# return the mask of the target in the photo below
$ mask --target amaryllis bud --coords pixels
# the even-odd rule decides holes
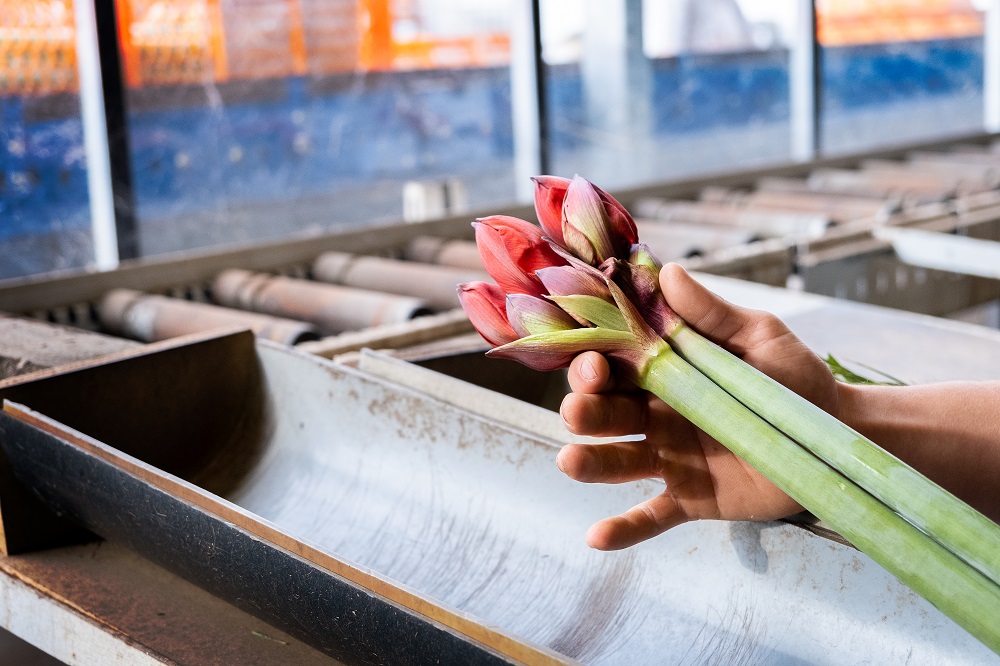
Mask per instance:
[[[645,243],[637,243],[632,246],[628,260],[630,264],[647,268],[654,271],[658,274],[663,265],[650,249]]]
[[[476,240],[484,267],[505,293],[518,293],[540,296],[545,294],[545,288],[534,272],[542,268],[565,265],[567,261],[556,254],[544,239],[542,230],[528,222],[512,217],[498,215],[480,219],[473,223],[476,233]]]
[[[607,354],[625,362],[639,366],[647,355],[639,346],[630,332],[626,332],[599,328],[580,328],[571,330],[538,334],[523,338],[493,349],[487,352],[487,356],[512,359],[536,370],[545,371],[567,367],[576,355],[585,351],[595,351]]]
[[[597,297],[610,302],[614,302],[605,281],[599,274],[593,271],[585,271],[573,266],[560,266],[547,268],[536,271],[536,275],[541,281],[549,294],[556,296],[585,295]]]
[[[506,316],[506,295],[501,288],[494,284],[483,282],[466,283],[458,287],[458,296],[461,304],[472,324],[484,339],[494,346],[502,345],[513,341],[521,337],[511,326]]]
[[[563,205],[566,193],[570,183],[569,179],[553,176],[540,176],[531,178],[535,183],[534,206],[539,222],[546,235],[560,245],[564,245],[562,228],[563,222]]]
[[[563,207],[563,244],[582,260],[592,265],[597,265],[611,258],[627,259],[632,246],[637,240],[637,229],[629,213],[612,197],[579,176],[575,176],[567,190]]]
[[[512,328],[522,337],[542,333],[579,328],[579,324],[558,306],[548,301],[532,296],[521,294],[512,294],[507,296],[506,305],[507,318]]]

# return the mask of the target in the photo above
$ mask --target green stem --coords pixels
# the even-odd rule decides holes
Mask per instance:
[[[996,583],[1000,585],[1000,526],[854,430],[800,396],[682,324],[669,337],[669,342],[683,358],[752,411],[831,465]]]
[[[638,373],[637,384],[656,395],[682,415],[756,469],[782,490],[849,540],[863,552],[947,615],[995,652],[1000,652],[1000,586],[944,548],[848,479],[771,426],[664,344]]]

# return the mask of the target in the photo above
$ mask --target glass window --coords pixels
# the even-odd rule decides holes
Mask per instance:
[[[789,90],[789,41],[796,17],[796,3],[786,0],[633,0],[609,3],[542,0],[540,19],[548,106],[547,122],[551,171],[566,174],[579,173],[613,188],[787,160],[790,153]]]
[[[274,237],[350,223],[397,220],[403,215],[403,188],[409,181],[433,181],[429,191],[445,190],[451,208],[487,208],[514,200],[509,61],[509,3],[436,0],[120,0],[119,5],[128,93],[131,152],[143,254]]]
[[[983,15],[973,0],[817,0],[818,37],[822,48],[821,150],[829,154],[868,149],[877,146],[979,131],[983,128]]]
[[[0,0],[0,279],[53,270],[83,266],[93,261],[88,209],[87,175],[78,87],[74,13],[71,0]]]

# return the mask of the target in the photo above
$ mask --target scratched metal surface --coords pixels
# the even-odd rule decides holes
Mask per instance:
[[[553,463],[555,450],[547,444],[406,389],[288,350],[259,344],[273,415],[268,447],[260,462],[230,499],[308,541],[528,640],[591,664],[673,663],[778,664],[819,663],[993,664],[995,656],[860,553],[788,525],[704,522],[679,527],[665,536],[620,553],[590,551],[582,541],[586,527],[600,517],[616,513],[658,491],[653,482],[606,486],[576,484],[560,474]]]

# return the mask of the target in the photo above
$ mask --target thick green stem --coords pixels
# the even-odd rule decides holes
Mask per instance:
[[[682,323],[669,337],[670,344],[684,359],[762,418],[831,465],[996,583],[1000,585],[1000,526],[854,430],[800,396],[706,339]]]
[[[1000,653],[1000,586],[941,546],[850,480],[784,435],[663,344],[656,355],[638,373],[637,384],[654,394],[760,472],[778,487],[849,540],[863,552],[947,615],[995,652]]]

